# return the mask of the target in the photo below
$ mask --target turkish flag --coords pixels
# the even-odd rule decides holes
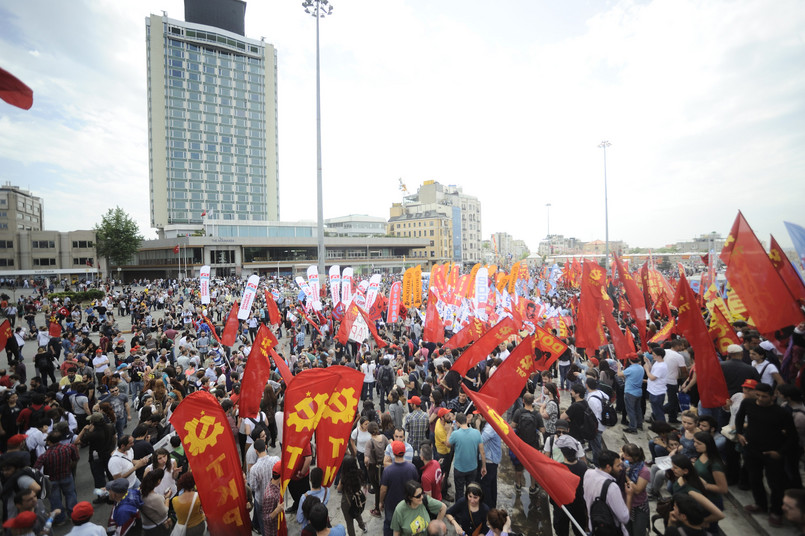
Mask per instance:
[[[10,73],[0,67],[0,98],[14,106],[27,110],[31,108],[33,103],[33,90],[20,80]]]
[[[244,370],[239,402],[239,415],[248,418],[253,418],[258,415],[263,393],[267,382],[271,374],[271,364],[269,356],[269,352],[273,346],[272,337],[269,336],[270,332],[269,328],[262,323],[259,328]]]
[[[335,339],[343,345],[347,345],[349,339],[349,335],[356,318],[360,315],[360,309],[354,301],[352,301],[347,309],[344,313],[343,317],[340,323],[339,329],[335,337]]]
[[[428,295],[428,300],[425,323],[423,331],[423,340],[428,342],[439,343],[443,344],[445,342],[444,333],[444,324],[439,315],[437,308],[437,294],[431,289]]]
[[[246,504],[245,484],[234,436],[225,413],[214,396],[208,392],[202,390],[189,394],[177,407],[169,420],[181,439],[188,462],[195,478],[200,500],[203,505],[207,524],[211,534],[224,534],[232,536],[250,536],[251,530]]]
[[[518,331],[514,321],[510,317],[506,317],[485,333],[456,360],[451,369],[457,372],[462,376],[466,375],[467,371],[486,358],[497,345],[507,340]]]
[[[281,322],[281,318],[279,310],[271,292],[266,289],[265,295],[269,317],[269,323],[273,325],[277,325]]]
[[[237,338],[240,322],[237,316],[239,306],[237,301],[235,301],[229,313],[221,339],[221,343],[225,346],[232,347]]]
[[[462,387],[486,421],[491,425],[496,432],[532,476],[557,504],[563,505],[571,503],[575,498],[576,490],[580,479],[563,464],[549,458],[519,438],[511,427],[493,407],[494,403],[493,398],[487,395],[473,392],[462,385]]]
[[[695,353],[696,359],[697,385],[703,407],[708,408],[722,407],[728,400],[729,396],[723,372],[711,338],[699,308],[696,296],[690,287],[685,276],[681,275],[674,299],[674,303],[678,310],[678,329],[688,340]]]
[[[770,334],[803,321],[805,317],[791,293],[759,241],[741,213],[739,212],[721,253],[721,260],[727,265],[726,276],[732,287],[739,295],[760,333]]]

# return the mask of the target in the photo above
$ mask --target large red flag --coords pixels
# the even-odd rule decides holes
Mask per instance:
[[[4,319],[0,325],[0,351],[6,348],[7,342],[14,334],[13,330],[8,319]]]
[[[483,334],[485,329],[483,323],[477,317],[471,316],[468,320],[467,324],[456,333],[446,342],[444,346],[449,349],[454,349],[463,347],[478,340]]]
[[[462,376],[466,375],[467,371],[486,358],[496,346],[516,333],[517,328],[514,322],[510,317],[506,317],[485,333],[456,360],[451,369],[457,372]]]
[[[533,341],[533,346],[534,350],[532,353],[535,357],[535,362],[534,366],[536,370],[543,371],[548,370],[553,364],[567,349],[567,345],[546,330],[536,324]]]
[[[332,366],[325,369],[338,377],[338,383],[331,394],[316,430],[317,459],[315,464],[324,471],[323,487],[328,487],[332,484],[342,461],[347,448],[352,427],[357,412],[359,400],[364,378],[364,374],[348,367],[342,366]]]
[[[425,341],[439,344],[444,342],[444,324],[439,315],[437,308],[437,294],[433,289],[429,289],[428,300],[425,323],[423,331],[423,340]]]
[[[628,271],[624,268],[623,264],[617,254],[612,254],[617,268],[619,281],[623,284],[632,312],[632,316],[636,323],[640,337],[642,350],[647,351],[646,340],[646,321],[648,317],[644,298],[634,279]]]
[[[259,328],[244,370],[239,402],[239,417],[253,418],[258,415],[263,393],[267,382],[271,374],[271,364],[269,356],[269,352],[273,345],[272,339],[269,335],[269,328],[262,323]]]
[[[386,347],[388,343],[380,337],[375,326],[375,322],[368,317],[368,314],[359,307],[358,308],[359,314],[362,316],[374,340],[376,345],[380,348]]]
[[[634,353],[634,346],[630,347],[618,323],[613,316],[612,312],[611,301],[600,301],[601,313],[608,330],[615,352],[617,359],[625,360],[627,354]]]
[[[604,271],[598,264],[590,260],[585,260],[583,267],[583,274],[581,282],[581,294],[579,308],[576,323],[576,346],[590,350],[589,355],[592,355],[593,351],[606,343],[601,322],[601,311],[599,303],[604,300],[605,290],[604,286],[606,278]]]
[[[279,310],[271,292],[266,289],[265,294],[269,318],[269,323],[272,325],[276,325],[281,322],[281,318]]]
[[[20,80],[10,73],[0,67],[0,99],[1,99],[14,106],[27,110],[31,108],[33,103],[33,90]]]
[[[672,317],[662,328],[658,330],[655,334],[648,342],[652,343],[656,343],[664,341],[668,339],[672,333],[676,333],[676,320]]]
[[[504,414],[513,404],[520,394],[527,381],[530,374],[534,368],[534,336],[528,334],[494,372],[492,376],[484,383],[479,392],[489,397],[490,401],[489,405],[500,415]]]
[[[759,241],[741,213],[739,212],[719,258],[727,265],[726,276],[730,284],[740,297],[759,331],[770,336],[776,331],[799,323],[805,318],[785,283],[779,275]]]
[[[741,342],[734,330],[727,320],[719,307],[713,307],[712,312],[709,333],[712,339],[716,341],[717,348],[722,355],[727,356],[728,345],[735,344],[740,345]]]
[[[225,346],[232,347],[236,341],[240,324],[240,322],[237,316],[239,306],[237,301],[235,301],[231,309],[226,322],[224,330],[221,337],[221,343]]]
[[[796,299],[800,306],[805,305],[805,285],[794,267],[773,236],[771,236],[769,257],[775,269],[783,280],[788,288],[792,296]]]
[[[246,508],[245,486],[240,460],[232,431],[224,411],[213,395],[202,390],[190,394],[181,402],[171,416],[170,421],[182,441],[189,464],[194,476],[210,534],[251,536],[251,526]]]
[[[54,338],[61,337],[62,331],[62,327],[58,322],[50,321],[48,328],[49,335]]]
[[[288,385],[292,379],[293,376],[284,358],[277,353],[274,348],[270,348],[269,353],[275,365],[278,369],[281,376],[286,385]]]
[[[728,401],[729,396],[723,372],[711,338],[697,303],[697,299],[689,285],[685,276],[681,274],[674,301],[678,311],[677,327],[687,339],[694,351],[697,376],[697,385],[703,407],[708,408],[722,407]]]
[[[343,345],[347,345],[349,338],[349,334],[356,319],[360,314],[360,309],[354,301],[354,299],[347,308],[340,323],[339,329],[334,338]]]
[[[493,428],[531,475],[556,503],[562,505],[568,504],[574,500],[579,481],[579,477],[574,474],[564,465],[549,458],[521,440],[510,426],[492,406],[494,402],[490,396],[473,392],[462,385],[462,387],[483,417]]]

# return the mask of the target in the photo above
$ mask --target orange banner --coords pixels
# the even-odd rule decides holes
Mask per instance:
[[[413,291],[413,280],[414,268],[408,268],[405,272],[403,278],[402,287],[402,302],[404,306],[408,307],[412,307]]]
[[[209,532],[215,534],[250,536],[252,531],[246,506],[245,486],[239,455],[227,417],[215,397],[207,391],[196,391],[185,398],[172,414],[170,421],[180,438],[191,469],[194,475],[201,503],[205,514]]]
[[[413,285],[412,294],[412,306],[416,308],[420,307],[422,303],[422,265],[418,265],[414,268],[412,281]]]

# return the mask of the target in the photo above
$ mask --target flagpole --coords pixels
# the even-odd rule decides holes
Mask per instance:
[[[587,530],[582,528],[578,522],[570,513],[567,509],[565,505],[561,505],[561,508],[577,529],[583,534],[587,534],[588,532]]]
[[[603,149],[604,157],[604,189],[605,211],[605,248],[604,269],[606,273],[608,270],[609,245],[608,224],[608,208],[607,185],[606,148],[612,145],[606,140],[604,140],[597,146]]]

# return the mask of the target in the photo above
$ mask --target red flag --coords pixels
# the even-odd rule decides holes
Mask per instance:
[[[674,300],[678,310],[678,328],[688,340],[695,353],[696,359],[697,384],[703,406],[707,408],[721,407],[728,401],[729,395],[720,362],[700,311],[697,305],[697,300],[684,275],[681,275]]]
[[[246,506],[245,482],[235,441],[225,413],[213,395],[202,390],[190,394],[181,402],[171,416],[170,421],[182,441],[189,464],[195,478],[200,500],[203,505],[207,524],[211,534],[250,536],[251,526]]]
[[[272,347],[269,351],[271,357],[275,365],[278,369],[281,376],[287,386],[293,378],[292,372],[290,370],[285,360]]]
[[[386,347],[388,345],[386,341],[381,338],[377,332],[375,324],[362,309],[358,306],[358,311],[363,318],[366,323],[369,330],[374,340],[376,345],[380,348]]]
[[[297,310],[304,319],[320,334],[318,335],[322,335],[322,333],[318,325],[306,314],[302,308],[298,307],[297,306]]]
[[[352,301],[344,314],[340,324],[339,329],[335,337],[342,345],[346,345],[349,340],[349,335],[356,318],[360,315],[360,309],[354,301]]]
[[[493,428],[531,475],[556,503],[561,505],[568,504],[574,500],[579,481],[579,477],[574,474],[564,465],[549,458],[520,439],[509,425],[492,406],[493,400],[487,395],[473,392],[462,385],[462,387],[483,417]]]
[[[790,293],[798,302],[801,305],[805,304],[805,285],[794,267],[773,236],[771,237],[769,257],[774,267],[788,288]]]
[[[213,336],[219,344],[222,344],[221,340],[218,335],[216,331],[216,329],[212,322],[205,316],[202,316],[206,325],[209,327],[211,332]]]
[[[258,415],[263,393],[267,382],[271,374],[271,363],[269,357],[269,352],[273,345],[267,325],[261,324],[259,328],[244,370],[238,407],[240,417],[253,418]]]
[[[10,73],[0,67],[0,98],[12,105],[26,110],[31,109],[33,102],[33,90]]]
[[[173,252],[174,254],[178,254],[180,251],[180,247],[178,244],[173,248]]]
[[[535,369],[541,371],[548,370],[553,364],[567,349],[567,345],[549,332],[537,325],[535,331],[533,340],[535,361]],[[536,354],[538,350],[541,354]]]
[[[502,416],[514,403],[520,395],[534,367],[534,336],[528,334],[496,370],[492,376],[482,386],[479,393],[488,396],[490,400],[489,404],[492,409]]]
[[[803,320],[803,314],[785,283],[779,275],[759,241],[741,213],[739,212],[721,253],[721,260],[727,265],[726,276],[732,287],[740,297],[759,331],[765,334],[771,334],[786,327],[798,324]]]
[[[8,341],[14,334],[13,330],[8,319],[4,319],[0,325],[0,352],[6,347]]]
[[[662,328],[655,333],[655,334],[648,342],[652,343],[656,343],[664,341],[668,339],[672,333],[676,333],[676,320],[672,317]]]
[[[338,377],[338,382],[330,395],[328,402],[316,429],[317,459],[315,464],[324,471],[323,487],[328,487],[332,484],[345,454],[349,441],[351,429],[357,413],[359,400],[364,378],[364,374],[348,367],[342,366],[331,366],[326,369],[330,374]]]
[[[62,328],[58,322],[49,322],[48,331],[50,336],[55,338],[56,337],[61,337],[62,332]]]
[[[618,323],[613,316],[612,311],[611,302],[602,300],[600,305],[602,314],[610,336],[615,351],[616,357],[622,360],[626,360],[626,355],[634,352],[634,346],[630,348],[626,339]]]
[[[281,323],[281,318],[279,310],[271,292],[269,290],[265,290],[265,296],[269,317],[269,322],[272,326]]]
[[[576,346],[582,348],[589,349],[591,355],[593,350],[603,346],[606,342],[602,328],[600,302],[604,299],[605,291],[604,285],[606,277],[603,269],[595,261],[585,260],[583,267],[583,274],[581,282],[581,295],[576,325]]]
[[[719,307],[713,307],[712,312],[709,333],[712,339],[716,340],[716,345],[720,353],[725,356],[727,355],[727,349],[729,345],[734,344],[740,345],[741,342],[734,330],[725,317]]]
[[[429,342],[440,344],[445,342],[444,335],[444,325],[439,315],[437,308],[437,296],[432,288],[428,294],[428,300],[425,323],[423,331],[423,340]]]
[[[454,349],[463,347],[478,340],[484,334],[484,326],[482,322],[472,315],[468,320],[468,323],[456,333],[445,343],[445,347],[449,349]]]
[[[451,369],[458,372],[462,376],[466,375],[467,371],[486,358],[496,346],[516,333],[517,328],[514,322],[510,317],[506,317],[485,333],[457,359]]]
[[[232,347],[236,340],[240,323],[239,319],[237,317],[239,306],[236,300],[229,313],[221,339],[221,343],[225,346]]]
[[[623,264],[617,254],[613,254],[614,259],[620,281],[623,285],[631,308],[632,316],[636,323],[643,351],[647,351],[646,340],[646,321],[648,317],[646,306],[643,295],[638,287],[636,282],[629,272],[624,268]]]

